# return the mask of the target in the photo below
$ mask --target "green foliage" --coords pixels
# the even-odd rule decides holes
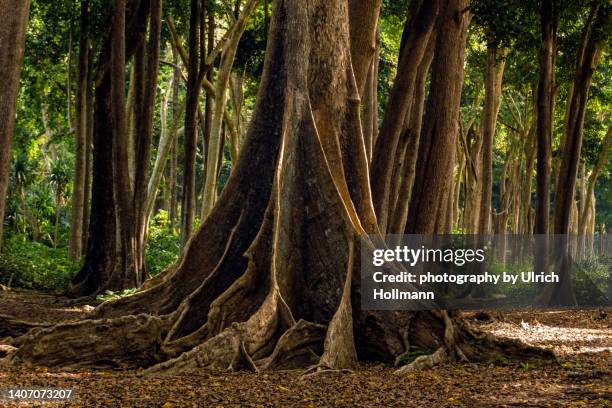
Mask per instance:
[[[407,351],[399,357],[399,361],[400,365],[408,364],[415,360],[418,356],[428,355],[432,354],[435,350],[426,348],[425,349],[415,346],[410,346],[409,350]]]
[[[106,301],[118,299],[135,293],[138,291],[138,288],[130,288],[122,291],[118,291],[118,292],[107,290],[104,294],[96,296],[96,300],[101,301]]]
[[[489,363],[495,366],[505,366],[508,364],[508,360],[504,355],[498,354],[496,354],[492,356]]]
[[[168,218],[168,213],[161,209],[155,216],[149,227],[149,237],[146,252],[146,261],[148,270],[151,275],[155,275],[166,269],[169,265],[176,261],[180,250],[180,236],[171,227]]]
[[[0,282],[7,286],[50,291],[59,291],[64,289],[79,269],[80,265],[69,260],[66,249],[62,248],[55,249],[43,244],[29,241],[25,236],[16,235],[9,238],[4,244],[3,251],[0,255]]]

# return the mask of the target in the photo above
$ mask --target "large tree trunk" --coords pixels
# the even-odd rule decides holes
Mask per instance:
[[[568,101],[568,111],[563,148],[563,152],[557,182],[555,201],[555,219],[554,230],[555,234],[568,234],[571,212],[574,201],[575,187],[582,144],[583,128],[589,89],[591,84],[592,77],[597,67],[606,36],[602,30],[608,24],[609,18],[608,8],[603,4],[596,3],[593,7],[582,33],[582,43],[576,61],[576,66],[574,76],[573,90]]]
[[[481,168],[482,186],[479,209],[478,233],[485,235],[491,232],[490,222],[492,193],[493,171],[493,143],[502,93],[502,84],[505,61],[506,50],[498,50],[496,46],[489,45],[487,52],[487,63],[485,83],[485,96],[482,126],[482,161]]]
[[[115,190],[113,129],[117,125],[113,121],[111,97],[111,42],[109,38],[102,47],[98,61],[92,124],[93,144],[93,151],[91,199],[91,207],[89,223],[89,236],[85,264],[73,280],[68,293],[75,296],[91,295],[106,290],[119,290],[136,286],[132,279],[126,279],[126,269],[118,267],[117,262],[117,219],[115,204]],[[127,39],[124,59],[133,56],[143,39],[148,15],[148,3],[131,1],[128,4],[129,18],[125,35]],[[122,163],[127,167],[127,160]],[[125,116],[125,107],[122,112]],[[116,76],[120,74],[117,69]],[[125,139],[125,129],[123,134]]]
[[[9,174],[11,151],[17,95],[19,88],[19,81],[24,50],[25,36],[30,4],[30,0],[0,0],[0,76],[4,84],[0,93],[0,251],[2,246],[4,216]]]
[[[536,191],[537,199],[534,234],[547,234],[549,230],[549,214],[550,200],[551,148],[554,114],[553,110],[554,102],[554,75],[556,55],[557,6],[557,0],[543,0],[541,6],[541,22],[542,44],[540,54],[540,69],[537,98],[537,125],[536,129],[537,139],[537,172],[536,176],[537,182]]]
[[[75,167],[73,183],[72,204],[69,244],[69,257],[74,260],[78,259],[83,255],[82,238],[84,215],[83,208],[86,204],[86,182],[87,140],[88,120],[87,99],[89,71],[89,53],[88,34],[89,18],[88,13],[89,1],[85,0],[81,4],[79,47],[79,52],[77,64],[77,90],[75,116]]]
[[[363,136],[360,131],[358,92],[351,63],[347,2],[339,0],[318,0],[307,3],[297,0],[278,0],[274,4],[263,74],[252,120],[241,155],[216,206],[188,243],[180,261],[136,294],[100,306],[93,315],[102,320],[90,320],[33,330],[13,343],[18,349],[8,357],[8,361],[49,365],[116,365],[149,367],[145,374],[175,373],[206,368],[229,370],[244,367],[257,370],[312,366],[319,368],[348,368],[355,364],[358,358],[392,361],[411,347],[438,348],[434,355],[417,359],[411,369],[459,356],[476,359],[519,348],[516,342],[497,342],[486,336],[477,338],[463,321],[444,312],[365,312],[356,306],[360,284],[351,277],[358,272],[359,247],[356,239],[369,240],[365,232],[378,233],[368,188],[368,173]],[[437,47],[439,57],[434,64],[431,101],[427,113],[426,140],[437,148],[429,150],[429,164],[446,160],[448,151],[436,147],[455,138],[462,78],[463,54],[469,17],[466,0],[451,0],[442,15],[446,18]],[[420,189],[414,217],[426,217],[426,193]],[[446,187],[443,183],[431,183],[439,203]],[[437,230],[422,222],[414,229],[431,234]],[[434,168],[428,167],[419,183],[437,174]],[[450,62],[453,75],[442,75]],[[442,166],[447,174],[453,167]]]
[[[91,197],[91,207],[89,225],[89,237],[85,264],[73,280],[68,293],[77,296],[90,295],[105,287],[109,289],[120,289],[120,287],[107,286],[114,269],[116,231],[115,226],[116,222],[113,195],[111,128],[107,125],[111,121],[110,106],[110,76],[108,72],[97,81],[95,95],[93,141],[93,179]]]

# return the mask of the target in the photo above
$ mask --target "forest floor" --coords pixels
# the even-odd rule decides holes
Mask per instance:
[[[0,370],[0,389],[39,387],[75,388],[75,398],[65,403],[22,403],[18,405],[0,401],[0,406],[125,407],[258,407],[280,406],[317,407],[325,406],[348,407],[406,406],[411,407],[490,407],[549,407],[553,406],[590,407],[612,406],[612,310],[582,310],[578,311],[534,311],[478,313],[465,313],[475,324],[500,336],[517,338],[534,345],[551,348],[559,358],[557,362],[528,363],[501,358],[487,363],[464,363],[439,366],[432,369],[396,377],[392,367],[381,365],[363,365],[348,373],[330,372],[304,377],[300,371],[260,373],[243,372],[227,373],[209,373],[159,378],[144,378],[136,371],[68,371],[40,368],[12,368]],[[0,314],[32,322],[47,323],[76,319],[85,315],[91,307],[75,304],[65,298],[34,292],[11,290],[0,291]]]

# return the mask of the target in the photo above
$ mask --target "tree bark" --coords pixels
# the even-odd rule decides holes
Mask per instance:
[[[86,148],[85,157],[85,171],[84,188],[85,192],[84,197],[84,204],[82,208],[83,214],[82,230],[81,237],[82,241],[81,246],[83,252],[87,248],[89,233],[89,212],[91,196],[91,178],[93,163],[92,153],[93,149],[93,124],[94,120],[93,111],[93,91],[92,80],[93,76],[92,63],[92,51],[90,46],[89,54],[86,99],[86,110],[87,120],[86,139],[85,144]]]
[[[137,136],[136,161],[134,184],[133,208],[136,224],[135,236],[136,246],[136,267],[139,275],[146,276],[145,248],[149,217],[151,212],[149,199],[154,193],[149,190],[149,164],[150,160],[153,128],[153,112],[155,105],[159,67],[162,4],[162,0],[150,0],[150,26],[147,47],[146,79],[144,83],[143,102],[143,107]],[[163,173],[163,166],[160,172],[160,178]],[[167,155],[164,151],[164,160]]]
[[[588,187],[584,196],[584,203],[581,199],[581,210],[578,218],[579,222],[578,233],[585,236],[588,232],[587,230],[588,224],[588,218],[587,214],[592,206],[592,201],[594,197],[594,191],[596,182],[598,177],[608,160],[609,148],[612,141],[612,127],[609,127],[603,142],[597,163],[589,176],[589,180]],[[583,173],[583,179],[585,176],[583,171]]]
[[[555,234],[568,234],[569,228],[571,211],[574,201],[575,187],[582,144],[584,121],[588,96],[592,78],[598,64],[606,37],[602,30],[609,22],[608,6],[597,3],[593,7],[590,17],[584,27],[582,36],[583,42],[576,60],[576,67],[574,75],[573,90],[568,101],[568,117],[563,147],[563,152],[557,182],[555,201],[555,221],[554,230]]]
[[[454,153],[458,128],[460,99],[464,73],[464,59],[467,30],[471,15],[466,11],[467,1],[456,0],[449,1],[441,15],[444,19],[437,36],[436,50],[432,68],[430,91],[419,148],[415,178],[409,210],[410,216],[407,223],[406,234],[431,234],[442,231],[436,229],[436,219],[444,219],[444,214],[440,213],[442,199],[449,191],[449,184],[454,166]]]
[[[117,218],[115,206],[114,148],[113,121],[111,95],[111,38],[108,38],[103,45],[98,59],[92,126],[93,151],[91,199],[91,208],[89,220],[89,236],[85,263],[70,285],[67,293],[73,296],[82,296],[94,294],[106,290],[119,290],[136,286],[128,279],[124,279],[126,269],[118,267],[117,240]],[[144,2],[129,1],[128,5],[129,17],[129,29],[124,32],[128,39],[125,43],[126,47],[124,59],[133,56],[142,40],[146,27],[148,5]],[[122,112],[115,112],[125,115],[125,108]],[[118,71],[115,75],[121,75]],[[123,162],[124,167],[128,163]]]
[[[439,6],[438,1],[419,1],[413,3],[412,12],[405,29],[408,40],[400,55],[396,80],[390,94],[380,131],[373,151],[371,186],[378,223],[382,233],[387,230],[389,206],[394,162],[388,158],[396,156],[396,151],[406,116],[410,114],[412,106],[416,79],[418,68],[424,55],[429,38],[434,28],[438,13]]]
[[[169,223],[172,229],[176,226],[177,204],[177,171],[178,169],[177,144],[178,135],[177,135],[171,145],[170,155],[169,180],[170,201],[169,204]],[[179,102],[179,84],[181,76],[180,68],[178,66],[178,52],[175,47],[172,47],[173,59],[175,66],[173,70],[172,104],[172,118],[173,126],[176,126],[178,134],[178,128],[179,119],[181,116]]]
[[[372,61],[376,51],[376,34],[381,4],[383,0],[349,0],[349,10],[350,32],[351,52],[353,69],[358,90],[360,96],[364,95],[368,73],[372,68]]]
[[[482,161],[481,168],[482,186],[479,209],[480,214],[478,224],[478,233],[484,235],[491,233],[490,221],[492,193],[493,171],[493,143],[502,94],[502,85],[506,51],[497,49],[495,45],[489,45],[487,51],[487,63],[485,83],[485,96],[482,127]]]
[[[540,54],[540,68],[537,99],[537,124],[536,128],[537,140],[537,178],[536,193],[537,199],[534,234],[548,234],[549,228],[550,187],[551,159],[552,153],[551,148],[554,114],[553,110],[554,102],[554,75],[556,55],[557,6],[557,0],[543,0],[541,4],[541,26],[542,42]]]
[[[72,204],[69,244],[69,257],[74,260],[81,258],[83,254],[83,240],[81,235],[83,231],[84,213],[83,208],[86,204],[86,176],[88,116],[87,101],[87,95],[89,84],[89,41],[88,37],[89,23],[89,1],[85,0],[81,2],[80,19],[79,50],[77,65],[77,89],[75,115],[75,166],[73,183]]]
[[[190,5],[189,35],[188,46],[189,51],[187,68],[188,72],[187,85],[187,95],[184,132],[183,184],[183,193],[181,211],[181,243],[183,247],[192,233],[193,225],[195,214],[196,197],[195,192],[195,166],[197,139],[197,132],[196,119],[200,86],[198,80],[199,60],[198,56],[199,46],[199,8],[200,4],[199,0],[191,0]]]
[[[434,56],[435,42],[435,36],[431,36],[428,50],[419,68],[417,76],[414,98],[414,106],[409,116],[405,118],[404,130],[401,137],[399,149],[396,156],[398,161],[401,154],[402,167],[396,165],[397,173],[393,181],[396,188],[392,192],[390,204],[394,206],[388,230],[390,234],[403,234],[408,217],[408,211],[415,175],[426,95],[426,82]]]
[[[0,78],[3,78],[4,84],[0,93],[0,252],[2,247],[4,217],[9,174],[11,152],[17,95],[19,88],[19,83],[25,43],[25,36],[30,4],[30,0],[0,0]]]
[[[225,110],[227,91],[231,75],[231,71],[240,39],[246,28],[248,18],[258,4],[258,0],[250,0],[245,6],[242,12],[233,27],[234,31],[224,47],[221,56],[221,61],[217,77],[215,89],[215,100],[211,128],[211,135],[210,142],[207,147],[207,154],[205,178],[203,193],[201,213],[201,219],[204,220],[209,214],[215,202],[217,191],[217,169],[220,164],[220,157],[219,152],[222,140],[222,121]]]

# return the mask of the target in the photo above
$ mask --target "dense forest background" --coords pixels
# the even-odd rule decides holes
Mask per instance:
[[[0,269],[2,284],[45,289],[63,289],[80,267],[87,242],[92,175],[92,89],[99,52],[106,37],[106,22],[112,9],[105,1],[56,1],[33,0],[30,9],[11,154]],[[159,42],[159,65],[151,98],[150,153],[143,158],[134,157],[135,148],[126,151],[132,175],[135,163],[148,171],[147,205],[153,206],[147,215],[146,263],[149,274],[155,275],[175,260],[187,234],[193,230],[181,224],[186,177],[194,177],[196,208],[192,210],[193,226],[197,226],[225,185],[235,163],[252,114],[263,65],[271,5],[263,1],[251,5],[240,31],[218,57],[206,62],[211,64],[198,97],[198,131],[195,146],[195,164],[185,163],[185,105],[188,99],[186,48],[189,29],[189,1],[164,2]],[[487,99],[485,87],[491,44],[498,50],[495,59],[506,62],[499,80],[498,115],[493,128],[491,198],[493,218],[501,218],[495,233],[522,233],[533,227],[533,212],[536,206],[535,187],[535,116],[541,42],[539,9],[536,1],[500,1],[473,2],[475,17],[469,28],[465,59],[465,76],[461,98],[461,135],[458,139],[454,186],[452,232],[476,232],[469,220],[474,198],[481,192],[483,113]],[[584,131],[575,200],[580,210],[576,219],[592,217],[585,232],[603,232],[612,225],[612,198],[611,165],[602,150],[609,148],[611,94],[609,50],[602,45],[585,104]],[[552,172],[551,193],[555,189],[576,68],[576,60],[595,2],[560,1],[558,6],[552,137]],[[376,42],[376,58],[363,99],[363,128],[375,138],[385,114],[398,71],[398,56],[409,11],[408,0],[384,0],[381,7]],[[202,25],[202,49],[209,54],[239,17],[242,1],[204,1],[206,21]],[[126,71],[128,135],[133,139],[137,126],[134,110],[140,68],[136,60],[129,62]],[[224,102],[214,107],[214,92],[224,93]],[[218,147],[219,157],[209,161],[210,146]],[[206,184],[207,169],[216,168],[215,173]],[[402,158],[392,165],[402,168]],[[585,200],[594,208],[583,209]]]

